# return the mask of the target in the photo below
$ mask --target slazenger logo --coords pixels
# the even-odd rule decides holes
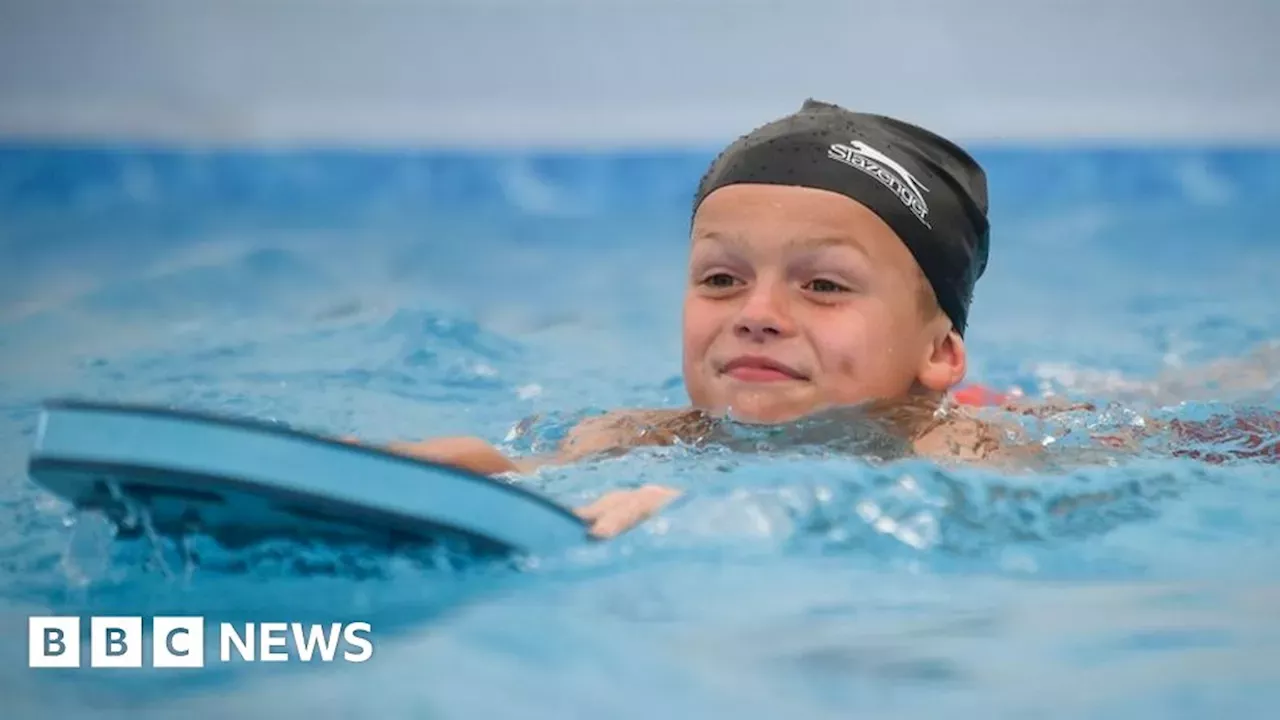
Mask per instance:
[[[898,162],[863,142],[855,140],[849,144],[834,144],[829,147],[828,156],[868,174],[892,190],[926,227],[931,227],[927,219],[929,209],[923,194],[929,190]]]

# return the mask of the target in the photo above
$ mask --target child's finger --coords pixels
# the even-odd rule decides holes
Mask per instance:
[[[575,513],[585,520],[592,521],[597,520],[615,508],[620,502],[624,502],[626,498],[625,494],[619,493],[610,493],[585,506],[576,509]]]
[[[583,520],[592,521],[597,520],[601,513],[600,500],[588,505],[580,507],[574,509],[574,513]]]
[[[592,525],[590,529],[591,534],[599,538],[611,538],[633,527],[647,517],[649,513],[644,505],[630,498],[624,498],[623,502],[617,503],[601,514]]]
[[[593,524],[589,530],[590,534],[601,539],[606,539],[614,537],[633,526],[637,520],[629,515],[619,514],[614,514],[606,516]]]
[[[590,524],[589,532],[598,537],[612,537],[647,519],[679,493],[671,489],[652,486],[637,489],[610,493],[585,506],[576,509],[575,513]]]
[[[643,522],[654,514],[661,505],[654,502],[649,498],[633,495],[628,497],[621,498],[619,502],[607,508],[597,516],[590,530],[593,535],[602,538],[610,538],[620,534]]]

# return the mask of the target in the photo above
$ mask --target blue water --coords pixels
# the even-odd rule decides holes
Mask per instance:
[[[0,692],[12,717],[224,717],[635,718],[912,717],[1159,718],[1274,717],[1280,689],[1280,471],[1249,459],[1213,465],[1151,451],[1135,458],[1104,454],[1087,467],[1013,475],[908,462],[885,466],[812,453],[741,456],[661,450],[546,472],[528,483],[571,506],[610,490],[655,481],[688,490],[687,498],[651,522],[609,544],[508,566],[444,567],[407,557],[349,557],[321,548],[265,548],[236,555],[203,546],[207,567],[191,568],[169,548],[114,542],[100,518],[73,515],[23,475],[39,402],[51,395],[152,402],[251,416],[374,440],[477,433],[520,453],[548,446],[577,418],[609,407],[681,405],[678,320],[689,198],[710,152],[567,155],[431,153],[253,152],[11,147],[0,150],[0,631]],[[1152,395],[1147,382],[1219,358],[1242,358],[1280,334],[1274,275],[1279,262],[1280,149],[978,149],[992,177],[993,252],[970,322],[971,379],[1000,387],[1094,399],[1101,409],[1053,417],[1036,430],[1069,445],[1080,429],[1261,407],[1276,410],[1280,362],[1263,359],[1261,377],[1230,388],[1193,381]],[[197,671],[30,671],[24,666],[28,614],[203,614],[218,619],[373,622],[376,656],[365,665],[232,665]]]

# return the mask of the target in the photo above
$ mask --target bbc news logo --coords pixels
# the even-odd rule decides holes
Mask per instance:
[[[217,624],[218,660],[224,663],[236,660],[248,662],[365,662],[372,657],[371,625],[365,622],[317,624],[272,622],[250,623],[224,623]],[[150,647],[150,666],[158,668],[201,668],[206,662],[206,624],[203,617],[154,617],[150,624],[149,642],[142,617],[95,617],[89,618],[88,663],[93,668],[137,668],[143,666],[144,649]],[[75,668],[83,665],[82,618],[74,616],[38,616],[29,618],[29,668]]]

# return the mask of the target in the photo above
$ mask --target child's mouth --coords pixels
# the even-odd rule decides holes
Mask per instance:
[[[747,382],[762,383],[801,380],[806,379],[802,373],[786,365],[767,358],[750,356],[736,358],[722,367],[722,373],[740,381]]]

